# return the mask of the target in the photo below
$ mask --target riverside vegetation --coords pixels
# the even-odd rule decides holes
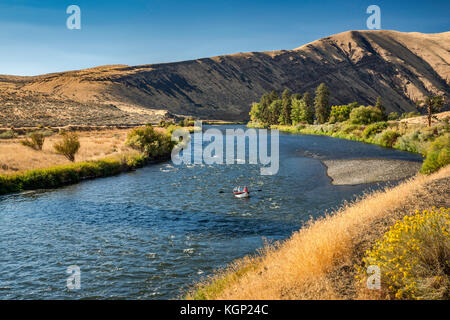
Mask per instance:
[[[51,133],[45,134],[40,131],[31,133],[27,138],[0,144],[0,167],[6,174],[0,174],[0,194],[4,194],[26,190],[30,190],[46,188],[55,188],[66,185],[76,183],[83,180],[109,176],[141,167],[148,163],[164,160],[169,157],[174,144],[171,138],[171,133],[178,127],[174,125],[169,125],[164,128],[155,128],[148,126],[135,128],[127,132],[125,141],[120,140],[124,133],[113,132],[112,141],[112,147],[105,138],[94,140],[104,133],[98,132],[88,135],[89,139],[80,139],[79,133],[62,131],[55,139]],[[103,152],[107,157],[99,158],[96,150],[101,149],[102,144],[112,149]],[[83,147],[84,140],[88,150],[83,150],[84,155],[79,157],[86,160],[75,162],[78,153]],[[53,153],[50,147],[44,149],[46,137],[52,138],[53,144]],[[42,168],[42,160],[50,159],[48,168]],[[21,163],[17,153],[23,155],[23,159],[30,158],[29,162]],[[64,156],[71,163],[66,164],[57,154]],[[28,169],[37,162],[40,167]],[[14,165],[24,168],[14,170]],[[51,165],[52,162],[61,164]]]
[[[249,127],[267,127],[300,134],[325,135],[333,137],[358,141],[380,145],[384,147],[423,154],[426,158],[421,169],[421,173],[431,173],[446,165],[450,162],[450,128],[449,124],[450,114],[444,113],[445,117],[438,117],[434,114],[443,108],[443,100],[441,96],[428,97],[423,101],[417,101],[418,106],[422,106],[427,112],[426,123],[409,123],[408,119],[420,116],[419,112],[409,112],[400,116],[396,113],[386,114],[386,109],[380,96],[377,100],[375,106],[360,106],[356,101],[347,105],[329,106],[329,90],[323,82],[316,90],[314,100],[309,93],[291,95],[289,91],[285,90],[280,98],[276,92],[267,93],[262,96],[260,102],[254,103],[250,112],[251,120]]]

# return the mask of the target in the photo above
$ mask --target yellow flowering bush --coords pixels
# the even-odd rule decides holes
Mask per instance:
[[[432,210],[425,210],[421,213],[417,211],[415,215],[405,217],[390,228],[381,239],[377,241],[372,249],[367,251],[363,261],[364,266],[376,265],[380,268],[382,289],[393,299],[449,299],[450,295],[450,208],[443,208],[437,209],[433,206]],[[363,267],[358,267],[358,273],[357,278],[364,282],[367,276]]]

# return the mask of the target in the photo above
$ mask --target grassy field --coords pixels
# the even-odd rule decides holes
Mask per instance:
[[[22,145],[27,136],[16,136],[0,139],[0,194],[29,190],[48,188],[54,188],[69,184],[76,183],[83,180],[109,176],[140,167],[150,162],[159,161],[170,157],[170,131],[178,127],[173,126],[166,128],[155,127],[155,136],[145,141],[151,149],[145,149],[152,153],[146,153],[138,148],[132,148],[126,144],[128,135],[138,129],[112,129],[76,132],[79,138],[80,146],[79,150],[76,154],[74,162],[69,161],[66,157],[56,152],[53,144],[62,140],[63,136],[49,130],[39,131],[46,135],[42,150],[38,150]],[[153,146],[151,139],[162,139]],[[189,132],[195,128],[187,128]],[[165,145],[160,143],[166,140]]]
[[[450,208],[448,196],[450,189],[450,165],[437,172],[428,176],[420,175],[395,187],[373,193],[353,203],[348,204],[321,219],[311,222],[287,240],[265,248],[255,256],[249,256],[234,262],[226,269],[218,271],[216,275],[202,282],[187,295],[188,299],[379,299],[393,298],[390,289],[383,280],[381,290],[367,290],[356,277],[363,264],[363,260],[366,250],[371,249],[378,239],[382,238],[384,233],[400,219],[415,214],[416,210],[430,209],[434,206]],[[433,267],[419,279],[413,279],[433,292],[438,299],[448,299],[450,284],[447,274],[437,267]],[[450,253],[448,231],[449,222],[447,213],[447,231],[443,234],[448,243],[433,242],[437,246],[427,251],[433,251],[440,246],[444,253],[444,268],[448,263]],[[441,279],[441,283],[436,284],[437,274]]]
[[[37,151],[23,145],[19,142],[25,138],[21,137],[10,139],[0,139],[0,174],[10,174],[17,173],[32,169],[39,169],[68,164],[72,163],[61,155],[57,154],[53,148],[53,144],[62,138],[57,134],[54,134],[46,138],[42,151]],[[136,153],[136,152],[124,144],[128,133],[130,129],[115,129],[111,130],[78,132],[81,147],[76,156],[76,162],[80,162],[93,160],[97,160],[108,157],[116,157],[123,154]]]

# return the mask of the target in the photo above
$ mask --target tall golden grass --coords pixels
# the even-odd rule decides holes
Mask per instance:
[[[280,244],[265,248],[259,255],[234,262],[229,268],[220,272],[215,276],[198,285],[187,297],[191,299],[318,299],[379,298],[376,294],[371,296],[359,288],[354,277],[356,272],[354,264],[360,261],[365,249],[369,248],[396,220],[433,201],[433,197],[427,193],[426,185],[440,179],[450,177],[450,165],[429,176],[420,175],[397,186],[368,195],[356,203],[346,205],[336,212],[316,221],[310,223],[299,231],[293,234],[291,238]]]
[[[61,135],[55,134],[45,139],[42,151],[37,151],[22,145],[20,142],[23,138],[0,140],[0,174],[9,174],[21,172],[32,169],[38,169],[62,165],[71,163],[65,157],[56,153],[53,147],[54,143],[61,140]],[[131,129],[114,129],[112,130],[78,132],[81,147],[75,157],[76,162],[80,162],[101,159],[106,157],[117,156],[121,154],[136,153],[124,144],[127,134]]]

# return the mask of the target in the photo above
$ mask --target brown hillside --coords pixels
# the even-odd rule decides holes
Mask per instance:
[[[312,91],[323,81],[331,88],[331,104],[341,104],[356,101],[362,104],[373,104],[378,96],[382,96],[388,110],[401,112],[415,110],[414,101],[429,93],[450,95],[450,32],[435,34],[405,33],[390,31],[350,31],[321,39],[293,50],[244,53],[173,63],[137,66],[117,65],[30,77],[0,76],[0,125],[28,125],[39,124],[54,125],[77,124],[140,123],[156,121],[168,111],[175,114],[190,115],[211,119],[238,120],[247,119],[251,102],[258,100],[264,92],[288,88],[294,92]]]

